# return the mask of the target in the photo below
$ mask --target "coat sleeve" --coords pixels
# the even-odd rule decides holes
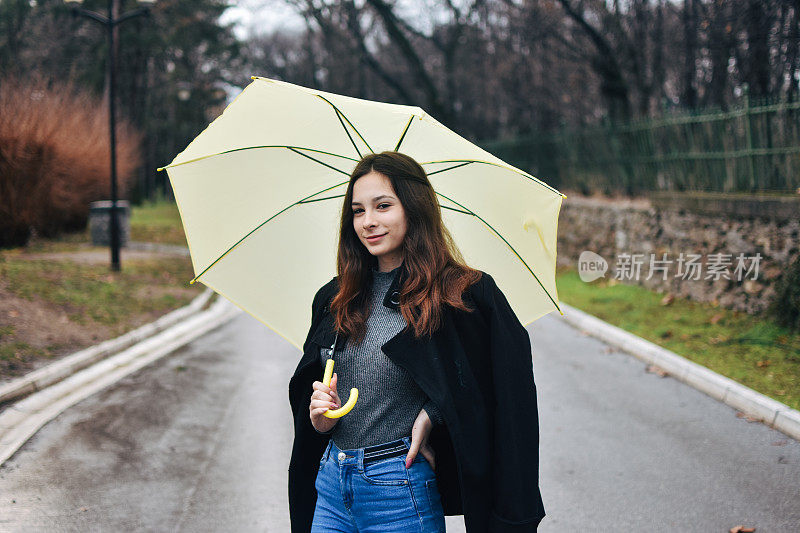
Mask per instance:
[[[303,363],[302,357],[289,383],[289,397],[294,423],[294,438],[288,473],[288,495],[291,532],[298,533],[310,531],[317,497],[314,487],[314,478],[318,468],[317,464],[328,438],[314,433],[308,410],[311,393],[307,380],[299,381],[298,369]],[[312,303],[312,313],[310,329],[303,345],[303,355],[308,354],[311,347],[311,339],[324,315],[323,309],[326,303],[324,299],[328,292],[324,286],[316,293]]]
[[[332,281],[320,288],[316,293],[313,299],[311,309],[311,324],[302,348],[304,354],[308,353],[310,346],[312,337],[323,317],[323,307],[328,304],[325,300],[327,292],[328,285],[336,279]],[[294,377],[290,379],[289,388],[289,396],[291,409],[294,416],[298,415],[299,401],[297,394],[292,394],[293,388]],[[298,364],[298,368],[302,361],[302,357]],[[308,397],[312,394],[308,391]],[[309,417],[309,426],[313,427],[310,423]],[[295,369],[295,374],[297,373],[297,369]]]
[[[493,451],[493,497],[490,532],[495,533],[534,533],[545,514],[538,483],[539,463],[539,431],[537,397],[534,379],[530,337],[492,277],[484,272],[485,278],[483,302],[488,311],[489,337],[494,396],[493,415],[494,422]]]
[[[313,299],[311,309],[311,324],[305,341],[303,347],[303,353],[307,353],[312,336],[318,325],[323,313],[323,307],[326,303],[324,297],[328,284],[326,284],[317,291]]]
[[[443,419],[441,414],[438,408],[432,400],[428,399],[423,406],[424,411],[425,410],[434,426],[443,424]]]

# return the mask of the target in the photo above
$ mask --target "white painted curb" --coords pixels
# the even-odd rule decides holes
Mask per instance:
[[[200,311],[206,304],[214,293],[209,287],[204,292],[198,296],[188,305],[173,311],[161,317],[155,321],[147,324],[116,338],[108,340],[75,353],[0,386],[0,404],[8,402],[49,386],[102,359],[113,353],[121,351],[179,322]]]
[[[633,355],[643,361],[667,371],[671,376],[740,411],[749,417],[757,419],[795,439],[800,441],[800,411],[795,410],[784,404],[755,391],[735,381],[714,372],[677,354],[601,320],[560,301],[559,305],[564,313],[561,318],[571,325],[607,343]]]
[[[166,355],[217,327],[239,314],[241,310],[222,297],[218,298],[207,310],[196,313],[188,318],[143,340],[121,352],[80,371],[45,389],[35,393],[9,407],[0,414],[0,466],[15,453],[35,432],[65,409],[148,364]]]

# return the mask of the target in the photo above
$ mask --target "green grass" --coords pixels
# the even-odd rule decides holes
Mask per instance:
[[[52,239],[37,237],[32,238],[25,247],[16,248],[0,251],[4,254],[25,252],[26,253],[46,253],[69,252],[77,251],[84,248],[92,240],[88,226],[85,230],[77,232],[64,234]]]
[[[29,254],[85,251],[98,249],[90,246],[91,237],[88,226],[84,231],[62,235],[54,239],[34,238],[24,247],[0,251],[0,296],[10,293],[33,302],[38,306],[64,311],[70,321],[65,327],[96,328],[102,326],[117,336],[189,302],[205,288],[200,284],[189,286],[188,281],[194,277],[190,259],[186,257],[169,257],[146,260],[122,260],[122,272],[110,272],[108,263],[90,264],[59,258],[49,260],[32,258]],[[131,240],[181,245],[186,243],[178,211],[174,202],[160,200],[131,208]],[[0,376],[13,376],[26,371],[34,360],[52,357],[58,353],[81,348],[44,342],[40,339],[24,338],[10,325],[2,323],[4,317],[0,317]]]
[[[66,260],[61,261],[26,259],[13,252],[0,253],[0,295],[9,293],[28,300],[43,308],[63,311],[70,321],[63,326],[96,331],[101,325],[107,336],[97,341],[120,335],[188,303],[205,288],[199,284],[189,286],[188,282],[193,276],[190,258],[178,257],[123,261],[121,272],[111,272],[107,264],[86,264]],[[24,373],[34,360],[51,358],[59,353],[73,351],[85,347],[48,343],[43,343],[41,339],[19,338],[12,325],[0,324],[0,376],[10,377]]]
[[[590,283],[583,283],[574,270],[565,270],[558,273],[558,292],[561,300],[616,326],[648,340],[796,409],[800,409],[800,334],[793,333],[779,326],[769,317],[762,315],[749,315],[707,304],[675,298],[669,305],[662,305],[663,295],[639,286],[612,283],[615,280],[600,280]]]
[[[123,262],[121,272],[111,272],[106,264],[90,265],[67,261],[29,260],[0,255],[0,276],[6,283],[9,291],[18,296],[30,300],[43,300],[66,310],[72,321],[84,324],[92,321],[111,326],[123,323],[132,316],[142,314],[166,311],[187,303],[203,289],[199,286],[189,286],[188,281],[194,276],[189,258],[171,258]],[[163,289],[176,288],[186,290],[172,292],[154,291],[155,288]]]
[[[16,341],[6,342],[0,344],[0,374],[7,374],[18,369],[24,368],[25,361],[34,358],[47,358],[51,356],[50,350],[33,347],[24,342]]]
[[[130,223],[130,236],[132,241],[152,242],[165,244],[186,245],[186,241],[177,205],[173,201],[163,200],[152,202],[147,202],[132,208]]]

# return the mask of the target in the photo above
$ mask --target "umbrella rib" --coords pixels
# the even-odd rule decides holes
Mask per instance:
[[[517,169],[510,167],[487,161],[477,160],[452,159],[450,160],[446,160],[428,161],[419,164],[424,165],[439,163],[455,163],[459,162],[470,163],[480,163],[510,170],[537,183],[555,193],[563,197],[567,197],[559,191],[538,179]],[[456,167],[452,167],[444,170],[449,170]]]
[[[399,148],[412,122],[415,115],[412,115],[409,119],[409,120],[404,129],[394,149],[394,151],[398,151]]]
[[[464,214],[471,215],[475,216],[473,212],[467,211],[462,210],[447,206],[443,205],[439,206],[444,209],[448,209],[457,212]]]
[[[359,158],[363,157],[360,151],[345,124],[338,110],[334,107],[335,112],[338,119],[341,125],[345,131],[352,144],[359,156]]]
[[[285,207],[254,228],[235,243],[227,250],[190,281],[190,285],[194,283],[206,272],[249,236],[273,219],[296,205],[307,202],[307,200],[319,194],[348,183],[348,180],[334,185],[312,194]]]
[[[426,172],[427,176],[431,176],[432,175],[450,170],[464,166],[469,164],[473,162],[470,161],[468,162],[464,162],[454,166],[427,173]]]
[[[329,104],[335,111],[341,123],[342,117],[350,126],[355,132],[361,140],[367,147],[370,151],[374,153],[374,151],[358,130],[342,111],[339,110],[338,107],[331,102],[326,98],[318,94],[316,95]],[[350,138],[350,139],[359,154],[360,158],[362,156],[358,148],[355,144],[349,132],[343,123],[342,125]]]
[[[314,199],[308,200],[302,200],[297,202],[298,204],[302,204],[320,201],[332,199],[341,198],[345,196],[344,194],[340,195],[339,195]]]
[[[284,148],[302,150],[314,152],[332,156],[357,162],[359,160],[350,157],[312,148],[286,145],[260,145],[258,146],[242,147],[228,150],[214,154],[203,156],[179,163],[175,164],[171,164],[157,169],[159,171],[196,162],[206,159],[239,151],[269,148]]]
[[[301,152],[296,149],[292,147],[286,147],[291,151],[318,163],[326,167],[343,174],[349,177],[349,173],[346,172],[331,165],[317,159]]]
[[[482,222],[504,242],[518,258],[532,275],[559,312],[564,315],[559,306],[527,263],[514,248],[495,228],[479,215],[465,206],[454,200],[436,191],[436,194],[454,203],[467,211],[460,211],[478,218]]]

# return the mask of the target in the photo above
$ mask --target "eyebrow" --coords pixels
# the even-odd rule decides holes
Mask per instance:
[[[381,195],[376,197],[375,197],[371,200],[374,202],[385,198],[388,199],[393,199],[395,198],[389,195]],[[352,202],[351,206],[352,205],[363,205],[359,202]]]

